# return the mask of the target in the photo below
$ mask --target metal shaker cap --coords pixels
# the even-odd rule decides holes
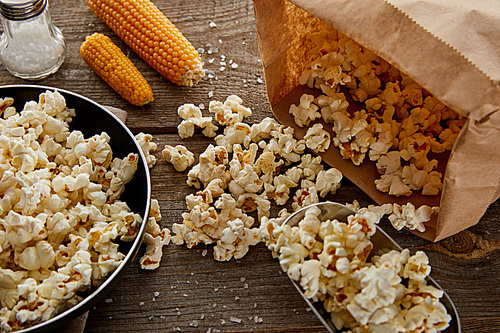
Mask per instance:
[[[45,9],[47,5],[47,0],[0,0],[0,14],[5,18],[9,20],[25,20],[36,16],[42,13]]]

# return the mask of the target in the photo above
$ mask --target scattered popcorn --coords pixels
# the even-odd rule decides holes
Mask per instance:
[[[312,134],[303,140],[294,139],[292,128],[283,126],[270,117],[250,126],[241,121],[252,113],[244,107],[241,99],[233,94],[225,102],[211,101],[208,109],[224,129],[224,134],[217,136],[214,145],[209,145],[199,158],[199,162],[188,172],[187,183],[197,189],[197,193],[186,197],[187,212],[183,213],[182,222],[173,224],[171,241],[177,245],[184,244],[190,249],[198,244],[213,245],[213,255],[216,260],[223,261],[240,258],[248,252],[250,247],[263,240],[286,268],[293,267],[299,272],[304,269],[314,281],[313,265],[305,268],[293,265],[300,262],[297,251],[315,258],[321,253],[322,242],[314,241],[304,233],[292,235],[290,230],[280,228],[289,213],[285,208],[275,217],[270,216],[271,204],[282,205],[291,203],[292,211],[317,202],[322,198],[337,191],[343,178],[342,173],[334,168],[324,169],[321,157],[305,153],[307,139],[314,140]],[[369,128],[368,113],[359,111],[353,121],[349,120],[349,130],[335,132],[343,137],[356,140],[347,142],[355,143],[358,154],[366,154],[370,145],[376,142],[393,145],[391,125],[380,125],[371,140],[364,141]],[[394,225],[421,230],[430,218],[429,209],[435,214],[437,208],[424,208],[412,215],[410,210],[398,214],[393,212],[394,205],[356,207],[364,214],[371,231],[375,230],[373,224],[384,215],[394,216]],[[356,224],[357,231],[352,230],[360,240],[352,243],[352,249],[335,247],[338,258],[325,256],[318,259],[322,264],[333,263],[340,274],[337,278],[339,283],[345,279],[345,274],[354,267],[343,253],[351,253],[364,260],[371,247],[370,243],[361,237],[363,228]],[[403,152],[382,149],[378,161],[380,172],[399,177],[397,182],[389,183],[388,192],[391,186],[396,190],[409,188],[403,175]],[[298,242],[301,236],[304,240],[303,249],[299,250],[297,245],[287,250],[287,238],[291,237]],[[186,118],[190,113],[199,114],[196,108],[186,107],[182,113]],[[312,294],[316,289],[321,290],[322,286],[309,285]],[[329,238],[327,246],[332,246],[337,241]],[[319,125],[315,128],[319,133],[324,130]],[[340,109],[332,115],[344,114]],[[206,248],[201,255],[209,254]],[[255,221],[261,226],[253,227]],[[327,231],[314,231],[321,234]],[[322,274],[333,275],[327,272]]]
[[[294,139],[292,127],[285,127],[272,118],[265,118],[260,122],[251,126],[241,121],[251,115],[251,110],[243,105],[242,99],[235,95],[230,95],[224,103],[213,101],[209,103],[209,111],[214,114],[218,123],[224,127],[224,133],[214,138],[216,145],[209,145],[199,158],[199,163],[193,166],[188,173],[187,183],[200,191],[195,194],[186,196],[186,204],[189,212],[184,213],[182,223],[175,223],[172,227],[172,242],[179,245],[184,243],[189,248],[199,244],[214,244],[214,259],[221,261],[240,258],[248,252],[250,246],[260,242],[260,228],[252,228],[255,219],[247,214],[255,212],[259,222],[283,221],[288,213],[283,210],[277,218],[269,219],[272,202],[283,206],[293,197],[293,207],[298,208],[319,201],[315,183],[316,177],[323,169],[321,158],[304,153],[307,141]],[[333,169],[327,173],[321,173],[321,178],[317,180],[323,196],[336,191],[340,185],[341,177]],[[184,104],[179,110],[179,114],[183,119],[201,117],[201,110],[190,104]],[[326,145],[326,142],[315,141],[317,145]]]
[[[69,131],[69,125],[76,110],[69,109],[63,96],[58,92],[47,91],[39,95],[39,101],[28,101],[20,113],[12,106],[13,98],[0,99],[0,109],[3,116],[0,120],[0,143],[2,154],[0,158],[0,194],[0,276],[2,309],[0,313],[0,325],[2,332],[26,328],[50,319],[81,301],[84,293],[94,286],[99,286],[109,274],[117,268],[125,257],[119,250],[118,240],[127,242],[133,240],[143,222],[141,216],[132,212],[125,202],[118,200],[126,185],[133,177],[138,167],[139,155],[131,153],[123,158],[114,157],[109,143],[111,138],[104,132],[86,139],[81,131]],[[155,164],[155,158],[149,153],[157,148],[149,134],[140,133],[135,137],[146,158],[149,168]],[[105,299],[109,304],[113,299]]]
[[[271,251],[278,256],[281,266],[291,277],[299,283],[305,296],[315,301],[321,301],[326,311],[331,313],[331,318],[338,331],[347,328],[354,332],[416,332],[437,332],[447,328],[451,319],[440,299],[444,295],[441,290],[427,284],[426,279],[431,270],[428,259],[424,252],[418,251],[411,257],[408,249],[401,251],[392,250],[372,257],[371,261],[367,261],[374,244],[369,240],[375,232],[380,216],[367,209],[347,218],[347,223],[336,220],[320,221],[320,209],[312,205],[297,226],[292,227],[288,225],[264,221],[261,225],[261,237]]]
[[[162,155],[165,160],[173,165],[176,170],[180,172],[184,171],[194,163],[194,154],[188,150],[185,146],[181,145],[177,145],[173,147],[169,145],[165,145],[164,149],[162,151]]]
[[[230,180],[231,175],[227,167],[229,162],[228,156],[228,152],[225,147],[209,145],[205,151],[199,157],[199,163],[189,170],[187,184],[200,189],[202,183],[206,187],[213,179],[220,179],[223,183],[222,187],[225,189]]]

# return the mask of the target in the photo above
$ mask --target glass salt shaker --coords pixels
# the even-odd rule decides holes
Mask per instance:
[[[65,59],[66,45],[61,31],[53,25],[48,9],[48,0],[0,0],[0,11],[3,28],[3,33],[0,38],[0,61],[11,74],[23,79],[34,80],[40,80],[57,71]]]

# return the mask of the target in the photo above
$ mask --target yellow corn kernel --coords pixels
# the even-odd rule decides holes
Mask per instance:
[[[119,94],[130,103],[134,105],[141,106],[154,101],[152,89],[144,77],[134,65],[116,45],[112,42],[110,38],[102,34],[95,33],[86,37],[80,48],[80,53],[84,61],[105,81]]]
[[[127,45],[159,73],[177,85],[192,86],[205,75],[201,58],[194,47],[151,1],[147,0],[86,0],[94,14],[107,24]]]

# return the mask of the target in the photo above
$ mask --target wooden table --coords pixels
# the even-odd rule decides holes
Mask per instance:
[[[158,162],[151,172],[153,188],[152,196],[159,200],[163,217],[160,224],[168,227],[181,221],[181,213],[186,211],[184,197],[195,190],[185,184],[187,172],[178,173],[161,158],[161,150],[165,144],[184,144],[198,156],[212,140],[197,134],[193,139],[181,140],[177,134],[177,126],[180,120],[176,112],[178,106],[185,103],[203,104],[207,107],[210,100],[224,100],[230,94],[238,94],[253,111],[250,123],[271,115],[263,77],[255,28],[253,4],[251,0],[226,1],[176,0],[154,2],[189,39],[195,47],[204,49],[205,67],[213,78],[206,78],[193,88],[179,88],[159,75],[127,47],[107,26],[94,16],[83,0],[50,0],[50,9],[54,23],[63,31],[67,44],[67,58],[57,73],[37,83],[77,92],[102,104],[121,108],[128,112],[127,126],[135,133],[143,132],[152,134],[159,148],[156,152]],[[90,312],[85,332],[216,332],[327,332],[301,298],[264,245],[260,244],[251,248],[248,254],[240,261],[216,262],[212,257],[211,246],[200,246],[193,249],[174,245],[165,246],[161,267],[153,271],[140,270],[137,257],[125,276],[111,294]],[[464,332],[500,332],[500,202],[496,201],[477,225],[454,236],[437,243],[430,243],[406,231],[396,232],[388,223],[381,226],[400,244],[413,250],[425,250],[433,267],[432,275],[450,295],[458,308]],[[144,108],[133,107],[121,98],[83,62],[78,51],[84,37],[95,32],[101,32],[109,36],[129,57],[150,83],[155,94],[155,102]],[[340,202],[351,202],[356,198],[363,206],[374,202],[350,182],[345,180],[337,194],[328,198]],[[31,83],[11,76],[4,68],[0,67],[0,84]],[[219,70],[222,56],[238,64],[236,70],[227,65],[224,71]],[[233,322],[231,318],[241,319],[241,323]],[[215,22],[217,27],[210,27],[210,22]],[[209,255],[202,256],[206,248]]]

